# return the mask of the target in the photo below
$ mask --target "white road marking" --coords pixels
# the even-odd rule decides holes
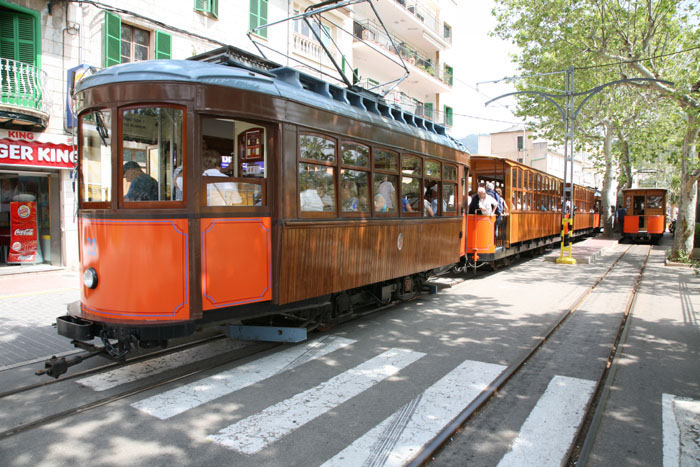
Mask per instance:
[[[700,458],[700,418],[700,401],[667,394],[662,394],[663,457],[663,467],[673,467],[697,465]]]
[[[131,404],[131,406],[144,412],[164,420],[198,406],[251,385],[287,370],[292,369],[314,359],[319,358],[355,342],[356,341],[336,336],[330,336],[287,349],[247,364],[156,395]]]
[[[499,462],[498,467],[531,465],[560,467],[585,413],[586,407],[595,387],[595,382],[581,379],[559,376],[555,376],[550,382],[547,388],[522,426],[519,435],[515,440],[511,449]]]
[[[481,393],[505,368],[504,366],[467,360],[446,375],[404,407],[382,422],[325,463],[322,467],[357,466],[399,466],[404,465],[417,455],[420,449],[434,438],[458,413]]]
[[[103,391],[124,384],[129,383],[184,365],[237,349],[250,345],[248,342],[239,342],[226,339],[214,342],[204,347],[197,347],[184,350],[146,361],[127,365],[104,373],[98,374],[77,380],[76,382],[84,386],[89,387],[96,391]]]
[[[281,438],[392,375],[424,356],[425,354],[402,349],[391,349],[316,386],[227,427],[221,430],[217,434],[208,436],[208,439],[229,448],[245,454],[255,454]]]

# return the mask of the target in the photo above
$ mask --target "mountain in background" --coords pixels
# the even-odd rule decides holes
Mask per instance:
[[[468,150],[471,154],[476,154],[478,151],[478,136],[480,135],[474,134],[470,134],[463,138],[459,139],[460,142],[465,145]]]

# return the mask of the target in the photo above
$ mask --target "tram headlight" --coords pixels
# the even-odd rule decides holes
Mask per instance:
[[[96,270],[91,267],[84,271],[83,278],[83,282],[86,287],[90,289],[96,288],[98,282],[98,278]]]

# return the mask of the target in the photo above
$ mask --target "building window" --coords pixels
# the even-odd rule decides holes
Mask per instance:
[[[448,40],[449,41],[451,41],[451,26],[446,23],[444,23],[444,38]]]
[[[432,120],[433,118],[433,103],[429,103],[428,102],[424,103],[424,117],[427,119]]]
[[[0,75],[2,83],[1,96],[2,102],[17,104],[23,107],[34,109],[41,108],[42,103],[41,76],[39,72],[41,56],[38,15],[33,13],[24,13],[3,8],[0,12]]]
[[[453,110],[451,107],[445,106],[444,109],[444,124],[451,127],[453,124]]]
[[[444,65],[444,80],[448,85],[452,86],[453,84],[453,68],[447,65]]]
[[[253,30],[259,27],[267,24],[268,20],[267,16],[268,12],[268,0],[250,0],[249,30]],[[256,32],[256,34],[267,39],[267,27]]]
[[[149,56],[150,33],[148,31],[141,29],[122,23],[121,28],[121,63],[123,63],[148,60]]]
[[[155,31],[154,51],[152,50],[151,39],[151,32],[146,30],[122,23],[121,18],[113,13],[105,12],[105,67],[111,66],[122,63],[152,59],[169,59],[172,55],[172,36],[161,31]]]
[[[194,10],[205,13],[210,15],[218,19],[218,0],[195,0]]]

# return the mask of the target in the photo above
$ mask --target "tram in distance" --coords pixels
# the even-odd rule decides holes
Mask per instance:
[[[430,276],[466,262],[468,217],[466,212],[470,154],[439,125],[389,105],[376,95],[358,88],[345,89],[286,67],[274,67],[262,60],[254,67],[231,58],[226,48],[206,56],[209,61],[163,60],[130,63],[110,67],[82,80],[77,86],[79,165],[78,169],[80,269],[83,277],[80,301],[69,305],[68,314],[57,319],[57,331],[84,349],[93,338],[100,338],[108,355],[119,360],[134,346],[151,347],[192,334],[200,325],[223,321],[244,324],[266,324],[272,315],[303,329],[342,321],[366,302],[384,303],[413,296]],[[479,157],[471,183],[480,178],[503,182],[507,197],[518,201],[506,225],[506,243],[481,256],[484,262],[537,245],[536,235],[557,236],[553,228],[542,233],[533,224],[535,204],[546,198],[554,206],[556,184],[539,185],[541,174],[509,161]],[[489,163],[507,169],[492,172]],[[554,209],[546,213],[556,223]],[[488,236],[488,226],[478,232]]]
[[[621,237],[620,242],[630,242],[647,241],[656,245],[662,237],[666,228],[666,214],[667,190],[659,188],[622,189],[622,205],[624,209],[624,215],[621,227]]]

